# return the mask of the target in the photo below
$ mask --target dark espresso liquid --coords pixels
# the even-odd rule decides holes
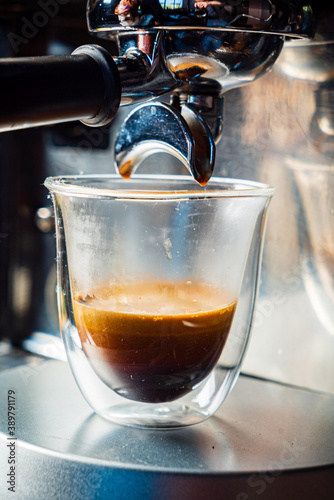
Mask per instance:
[[[83,349],[95,371],[102,380],[117,393],[129,399],[144,402],[164,402],[171,401],[188,393],[211,372],[220,356],[229,332],[237,302],[230,302],[224,294],[210,287],[188,283],[148,283],[130,284],[127,288],[113,287],[94,290],[88,295],[76,297],[73,303],[75,321],[82,343]]]

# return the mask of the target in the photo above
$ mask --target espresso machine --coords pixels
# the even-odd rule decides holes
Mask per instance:
[[[222,432],[217,422],[191,436],[184,431],[178,449],[185,453],[179,456],[172,436],[139,438],[132,430],[113,432],[116,455],[106,446],[107,424],[97,424],[71,393],[64,397],[68,403],[73,397],[87,419],[83,425],[77,418],[64,434],[70,445],[55,445],[43,420],[37,418],[42,435],[31,439],[31,444],[57,451],[43,456],[44,476],[50,483],[53,468],[64,469],[61,452],[81,482],[80,494],[92,499],[98,490],[108,499],[111,478],[116,486],[125,488],[113,498],[139,498],[145,484],[154,496],[162,483],[167,498],[173,498],[173,488],[181,485],[182,498],[207,498],[195,490],[201,479],[214,497],[225,486],[229,498],[253,498],[260,493],[269,498],[315,498],[315,491],[326,496],[333,483],[334,444],[333,440],[334,350],[334,282],[333,278],[334,214],[334,103],[333,78],[334,8],[324,1],[236,0],[198,2],[191,0],[70,0],[1,2],[0,119],[1,174],[0,249],[1,297],[0,338],[33,357],[42,356],[34,369],[18,372],[17,378],[22,384],[27,373],[33,396],[49,391],[39,380],[57,377],[64,388],[68,383],[60,361],[48,363],[49,358],[65,360],[58,331],[53,211],[42,183],[47,175],[117,172],[124,177],[137,173],[187,173],[204,186],[212,175],[265,182],[276,188],[269,216],[260,285],[250,345],[242,370],[244,377],[227,413],[233,423]],[[267,420],[262,434],[250,437],[250,424],[257,426],[258,412],[251,410],[242,446],[234,425],[247,406],[250,379],[257,385],[255,403]],[[138,496],[132,496],[122,474],[126,470],[131,484],[138,484]],[[56,403],[47,408],[44,418],[53,423]],[[241,448],[253,447],[248,456],[243,458]],[[32,458],[29,448],[22,449],[22,457]],[[133,452],[125,450],[124,439],[133,445]],[[27,465],[22,474],[26,477],[31,471]],[[172,456],[179,473],[170,466]],[[308,420],[304,415],[312,410],[314,414]],[[106,478],[98,474],[105,466]],[[30,492],[37,486],[30,480]],[[27,433],[33,429],[32,423],[25,429]],[[224,482],[231,473],[229,487]],[[279,433],[285,436],[283,445]]]

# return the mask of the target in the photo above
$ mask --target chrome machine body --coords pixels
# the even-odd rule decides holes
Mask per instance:
[[[228,90],[251,82],[268,71],[272,66],[281,52],[284,38],[305,38],[312,35],[314,27],[314,18],[311,6],[304,2],[297,6],[284,2],[258,1],[220,1],[198,2],[191,0],[173,1],[101,0],[88,2],[88,29],[93,35],[116,41],[119,55],[116,61],[121,74],[123,102],[136,102],[149,99],[171,91],[170,104],[145,104],[136,108],[126,120],[118,135],[115,147],[117,169],[123,174],[131,174],[151,152],[166,151],[180,159],[198,182],[206,184],[212,174],[215,161],[215,145],[222,135],[223,94]]]

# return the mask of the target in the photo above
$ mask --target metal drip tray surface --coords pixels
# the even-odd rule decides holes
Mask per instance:
[[[8,444],[12,438],[8,435],[7,402],[9,389],[15,391],[16,489],[19,498],[68,498],[163,499],[181,498],[186,499],[229,498],[246,500],[265,492],[272,498],[298,499],[299,487],[303,499],[312,497],[315,486],[319,498],[334,486],[334,396],[309,392],[240,376],[236,387],[214,417],[196,426],[175,430],[140,430],[113,425],[94,414],[78,390],[67,362],[42,361],[8,370],[0,374],[1,413],[0,418],[0,498],[12,498],[3,480],[8,472]]]

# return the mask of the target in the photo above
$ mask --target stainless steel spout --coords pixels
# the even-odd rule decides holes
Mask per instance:
[[[206,185],[211,176],[214,168],[215,148],[214,139],[208,126],[193,105],[181,104],[179,112],[175,107],[162,103],[144,103],[135,108],[133,112],[128,115],[120,129],[115,144],[115,159],[118,170],[123,177],[127,178],[134,172],[147,157],[158,152],[166,152],[178,158],[187,168],[199,184]]]

